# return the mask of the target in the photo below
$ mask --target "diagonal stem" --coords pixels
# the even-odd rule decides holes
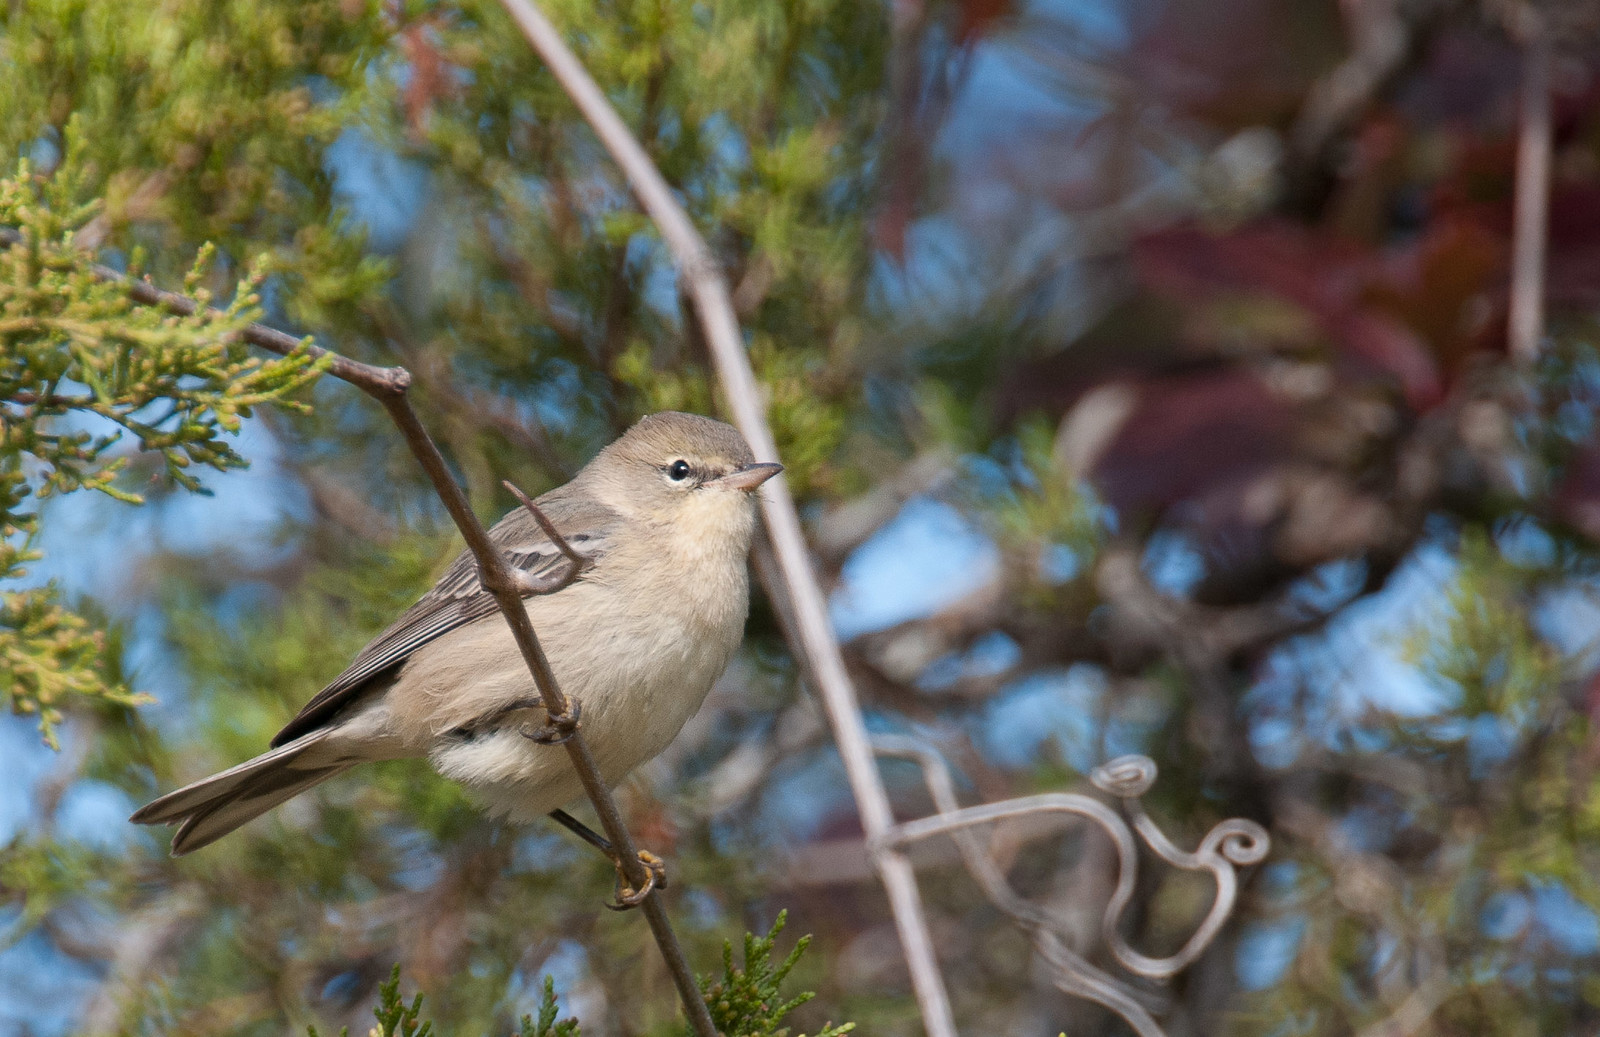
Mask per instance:
[[[404,393],[378,396],[408,443],[467,542],[479,566],[483,585],[495,598],[510,625],[521,654],[551,715],[566,714],[568,706],[522,602],[516,579],[504,557],[494,547],[470,507],[464,492],[449,474],[444,459],[418,419]],[[617,856],[618,864],[634,888],[644,890],[652,879],[609,791],[601,779],[595,760],[580,730],[563,743]],[[702,1037],[714,1037],[715,1029],[691,969],[658,897],[649,896],[640,905],[671,973],[686,1012]]]
[[[545,534],[570,564],[560,577],[547,586],[539,586],[532,593],[546,595],[569,586],[590,564],[591,560],[574,549],[566,538],[527,494],[508,480],[503,480],[501,485],[515,496]]]
[[[890,901],[928,1037],[955,1037],[954,1022],[913,871],[906,855],[880,838],[894,823],[888,798],[873,756],[858,701],[809,558],[794,502],[781,475],[766,484],[774,489],[762,496],[763,512],[795,623],[785,632],[807,661],[807,669],[823,700],[873,853],[873,861]],[[735,423],[758,457],[778,457],[759,386],[749,361],[726,283],[709,249],[652,160],[559,33],[532,0],[500,0],[619,166],[679,264]]]
[[[386,395],[404,393],[412,383],[410,373],[401,367],[383,368],[355,361],[263,324],[253,322],[244,329],[242,336],[247,342],[283,356],[300,348],[313,357],[325,360],[328,372],[380,400]],[[99,280],[124,284],[131,299],[142,304],[157,306],[182,316],[192,316],[200,305],[189,297],[159,288],[146,280],[135,280],[105,265],[91,262],[86,265],[91,274]],[[0,246],[26,246],[26,238],[14,228],[0,227]]]

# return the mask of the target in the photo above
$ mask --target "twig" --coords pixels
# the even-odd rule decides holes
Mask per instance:
[[[251,324],[242,332],[246,341],[283,356],[300,349],[326,361],[328,372],[377,399],[395,423],[461,533],[478,564],[481,584],[495,599],[510,626],[516,642],[550,716],[572,715],[568,698],[561,691],[522,602],[521,586],[512,567],[493,545],[460,486],[452,478],[444,458],[421,423],[406,394],[412,378],[404,368],[382,368],[357,362],[260,324]],[[658,882],[655,873],[642,859],[580,731],[575,730],[562,743],[615,851],[614,859],[634,891],[647,891]],[[676,985],[686,1013],[702,1037],[717,1037],[714,1027],[692,971],[657,896],[647,896],[640,905]],[[200,308],[195,300],[127,277],[108,267],[89,263],[90,272],[101,279],[124,284],[135,301],[164,308],[187,317]],[[20,234],[0,227],[0,243],[24,245]]]
[[[327,358],[327,372],[352,384],[378,399],[403,394],[411,385],[411,376],[405,369],[397,367],[382,368],[352,360],[260,323],[252,323],[241,332],[245,341],[280,355],[287,355],[299,349],[318,359]],[[97,279],[124,284],[133,300],[143,304],[157,306],[182,316],[192,316],[200,305],[189,297],[161,289],[146,280],[135,280],[103,264],[89,263],[86,267]],[[0,245],[28,247],[24,235],[14,228],[0,227]]]
[[[1132,833],[1112,810],[1088,796],[1066,793],[1048,794],[961,809],[948,768],[940,756],[913,739],[883,735],[873,741],[878,754],[914,760],[921,766],[928,790],[938,812],[932,816],[898,824],[887,833],[884,840],[903,845],[938,834],[949,834],[956,843],[966,867],[991,901],[1034,937],[1036,950],[1056,968],[1055,984],[1062,990],[1096,1001],[1120,1015],[1140,1037],[1165,1037],[1163,1030],[1132,991],[1073,951],[1055,930],[1059,927],[1049,914],[1016,894],[988,853],[980,846],[968,827],[1036,813],[1063,812],[1085,817],[1100,826],[1111,840],[1120,863],[1117,890],[1104,914],[1111,928],[1133,892],[1135,849]]]
[[[166,950],[190,931],[195,921],[207,915],[207,905],[198,885],[186,883],[168,892],[135,912],[118,926],[109,954],[97,953],[94,957],[98,966],[105,969],[105,978],[83,1012],[78,1027],[80,1033],[94,1037],[110,1037],[123,1031],[121,1024],[129,995],[148,989],[150,972]]]
[[[536,504],[523,491],[508,480],[503,480],[502,485],[516,497],[551,541],[570,564],[557,579],[547,584],[537,584],[531,581],[524,582],[522,589],[525,593],[548,595],[569,586],[592,563],[589,558],[576,551]]]
[[[1508,327],[1508,346],[1513,359],[1526,364],[1537,359],[1543,330],[1545,263],[1552,140],[1551,93],[1552,38],[1535,10],[1529,5],[1522,13],[1524,67],[1520,103],[1520,122],[1516,158],[1512,265]]]
[[[930,1037],[955,1037],[954,1023],[911,865],[902,852],[876,839],[894,824],[888,798],[874,760],[855,693],[810,563],[795,506],[784,477],[778,476],[761,500],[767,528],[793,609],[794,635],[808,662],[808,670],[824,701],[867,835],[874,843],[873,859],[890,901],[926,1030]],[[691,297],[735,423],[757,457],[778,457],[776,444],[765,417],[763,398],[746,353],[729,291],[709,249],[651,159],[558,32],[531,0],[500,0],[616,162],[675,257]]]
[[[521,411],[508,398],[454,384],[449,366],[429,347],[412,342],[401,327],[381,307],[372,313],[380,331],[405,364],[428,388],[430,402],[436,402],[443,410],[454,413],[458,419],[485,426],[500,434],[514,448],[533,456],[547,470],[569,477],[572,473],[551,442],[548,432],[540,421]],[[548,323],[550,315],[542,312],[540,316]]]
[[[549,813],[549,817],[586,842],[608,855],[614,852],[613,848],[609,841],[575,818],[563,809],[557,809]]]

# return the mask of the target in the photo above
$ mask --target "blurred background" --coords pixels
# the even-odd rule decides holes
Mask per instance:
[[[1249,873],[1233,920],[1199,962],[1164,986],[1131,979],[1170,1034],[1560,1034],[1600,1028],[1600,431],[1600,140],[1594,3],[1433,0],[897,0],[890,6],[834,0],[554,0],[549,10],[689,206],[725,268],[871,729],[923,737],[952,762],[965,803],[1085,787],[1088,770],[1123,752],[1147,753],[1162,770],[1146,806],[1183,847],[1234,815],[1268,827],[1273,852]],[[376,986],[397,962],[445,1033],[508,1033],[549,975],[588,1035],[661,1034],[677,1017],[673,991],[637,917],[600,911],[611,869],[560,831],[490,824],[422,763],[373,766],[331,782],[190,859],[168,860],[165,835],[124,821],[152,795],[252,756],[461,546],[382,410],[330,378],[297,397],[312,411],[257,407],[230,441],[248,468],[201,474],[197,496],[129,437],[118,486],[146,497],[139,507],[87,490],[39,501],[38,561],[0,590],[53,595],[104,633],[92,680],[153,696],[135,707],[93,693],[66,696],[53,750],[34,715],[0,716],[0,1034],[266,1034],[369,1027]],[[560,482],[644,411],[718,407],[665,250],[595,140],[495,4],[445,0],[21,0],[0,6],[0,159],[99,207],[72,217],[79,243],[177,288],[203,242],[219,249],[205,284],[224,298],[248,264],[261,274],[265,319],[351,356],[413,371],[417,405],[485,519],[510,509],[502,478],[536,493]],[[819,994],[792,1017],[797,1033],[849,1018],[874,1037],[921,1032],[894,930],[822,715],[758,595],[744,649],[675,746],[621,790],[637,838],[673,861],[669,906],[700,972],[715,970],[721,944],[790,910],[788,935],[816,934],[792,984]],[[947,844],[915,855],[959,1027],[969,1035],[1128,1034],[1117,1016],[1057,991],[1026,935],[986,901]],[[1115,874],[1109,845],[1091,829],[1035,823],[999,831],[990,844],[1019,892],[1073,922],[1078,953],[1109,966],[1096,926]],[[1211,904],[1211,884],[1146,863],[1123,931],[1146,954],[1172,953]],[[1513,263],[1518,150],[1553,137],[1548,187],[1523,179],[1523,200],[1549,196],[1547,269]],[[1516,270],[1546,319],[1515,360],[1507,345]],[[884,764],[900,818],[931,810],[915,767]]]

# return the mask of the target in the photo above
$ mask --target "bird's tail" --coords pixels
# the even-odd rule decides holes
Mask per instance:
[[[326,728],[313,732],[234,767],[191,784],[159,798],[136,811],[129,820],[138,824],[180,824],[172,842],[171,855],[179,857],[211,843],[270,809],[354,765],[354,760],[330,758],[328,753],[315,751],[328,732]]]

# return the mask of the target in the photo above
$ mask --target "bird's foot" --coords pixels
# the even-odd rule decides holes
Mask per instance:
[[[637,855],[639,862],[645,866],[646,876],[642,889],[635,890],[623,867],[620,859],[614,859],[618,874],[615,902],[606,905],[609,909],[620,912],[637,908],[656,889],[665,889],[667,884],[666,861],[647,850],[640,850]]]
[[[567,696],[567,711],[549,714],[545,724],[536,729],[524,729],[521,733],[530,740],[543,745],[555,745],[563,743],[570,739],[578,730],[581,720],[581,706],[577,699]]]
[[[611,842],[563,810],[558,809],[549,813],[551,818],[603,852],[611,861],[617,872],[615,902],[605,905],[616,912],[630,910],[638,906],[656,889],[666,889],[667,877],[665,860],[647,850],[637,850],[637,859],[645,867],[645,877],[642,889],[635,889],[631,878],[624,867],[624,859],[615,849]]]

